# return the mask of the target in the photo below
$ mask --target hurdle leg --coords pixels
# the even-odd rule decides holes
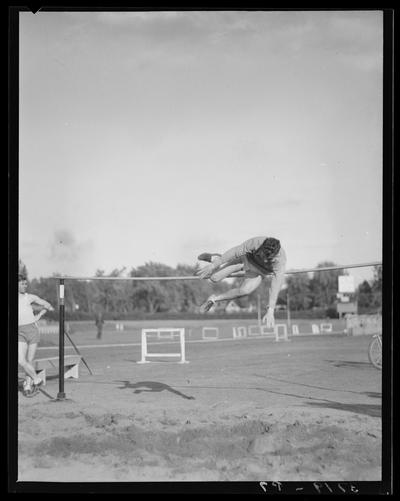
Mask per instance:
[[[295,335],[299,335],[299,329],[297,324],[293,324],[292,327],[292,334]]]
[[[275,339],[277,342],[282,341],[289,341],[287,333],[287,328],[286,324],[275,324],[274,329]],[[283,329],[283,334],[282,336],[279,332],[279,328],[282,327]]]
[[[142,330],[141,337],[141,360],[136,363],[147,363],[150,362],[146,360],[147,352],[147,341],[146,332]]]
[[[181,352],[181,359],[179,363],[188,363],[185,358],[185,332],[183,328],[180,332],[180,336]]]
[[[320,330],[318,325],[316,324],[312,324],[312,334],[320,334]]]

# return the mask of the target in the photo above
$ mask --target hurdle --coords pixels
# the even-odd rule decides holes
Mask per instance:
[[[275,324],[274,329],[275,340],[278,342],[283,341],[289,341],[288,336],[287,329],[287,325],[285,324]],[[283,333],[280,333],[280,330],[283,330]]]
[[[319,325],[315,324],[312,324],[312,334],[320,334],[320,330]]]
[[[180,335],[180,333],[173,329],[164,329],[160,328],[157,332],[157,338],[161,340],[164,339],[174,339],[174,337],[179,337]]]
[[[202,329],[202,339],[205,340],[214,340],[219,339],[219,328],[217,327],[207,327],[203,326]],[[214,335],[207,335],[207,331],[208,332],[214,333]]]
[[[292,335],[299,335],[300,333],[299,334],[299,329],[297,324],[292,324]]]
[[[261,329],[263,328],[258,325],[249,325],[248,328],[248,336],[250,337],[254,336],[258,336],[262,335]]]
[[[276,337],[275,334],[274,330],[272,330],[265,325],[261,325],[261,335],[267,337]]]
[[[44,386],[46,383],[46,369],[52,368],[57,369],[59,368],[59,357],[52,357],[50,358],[46,358],[38,359],[34,360],[34,368],[38,375],[42,380]],[[71,378],[79,379],[79,364],[82,358],[80,355],[69,355],[64,357],[64,361],[63,365],[64,371],[64,379]]]
[[[177,363],[189,363],[185,358],[185,328],[167,328],[149,329],[143,328],[141,332],[141,360],[136,363],[140,364],[149,363],[151,361],[146,359],[149,358],[179,357],[180,359]],[[147,335],[156,333],[158,338],[160,333],[166,332],[170,331],[172,335],[171,338],[175,332],[180,336],[180,352],[176,353],[149,353],[147,343]]]
[[[239,326],[237,327],[233,327],[233,338],[242,338],[247,337],[247,330],[245,326]]]
[[[276,339],[276,335],[275,330],[272,330],[265,325],[261,324],[262,325],[249,325],[248,328],[248,334],[247,332],[248,337],[254,337],[258,336],[269,337],[275,337]]]
[[[332,333],[333,329],[332,323],[321,323],[320,326],[320,332],[323,333]]]

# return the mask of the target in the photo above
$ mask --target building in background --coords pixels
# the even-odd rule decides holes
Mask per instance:
[[[358,304],[355,298],[355,283],[354,276],[350,275],[342,275],[338,277],[338,291],[337,296],[338,300],[337,305],[337,312],[340,318],[344,317],[348,314],[358,314]]]

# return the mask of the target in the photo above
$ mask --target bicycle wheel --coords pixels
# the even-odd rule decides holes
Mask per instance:
[[[372,365],[376,368],[380,370],[382,369],[382,348],[381,339],[378,337],[374,337],[371,341],[369,345],[368,352],[369,359]]]

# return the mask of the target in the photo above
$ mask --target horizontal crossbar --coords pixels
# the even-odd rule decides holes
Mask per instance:
[[[195,280],[200,278],[197,276],[158,276],[150,277],[152,276],[136,277],[111,277],[107,276],[95,277],[90,277],[68,276],[54,276],[49,278],[68,280],[88,281],[99,280],[117,280],[140,281],[149,281],[153,280],[157,281],[172,280]],[[310,273],[327,271],[332,270],[346,269],[364,267],[381,266],[383,262],[379,261],[355,264],[343,265],[337,265],[333,266],[316,268],[293,270],[289,270],[285,272],[285,275],[289,275],[303,273]],[[239,277],[244,276],[244,272],[238,272],[231,275],[230,277]]]
[[[170,332],[168,333],[175,332],[181,332],[185,329],[181,328],[152,328],[146,329],[148,328],[143,328],[142,331],[146,333],[159,333]]]
[[[181,357],[181,353],[146,353],[146,358],[149,357]]]

